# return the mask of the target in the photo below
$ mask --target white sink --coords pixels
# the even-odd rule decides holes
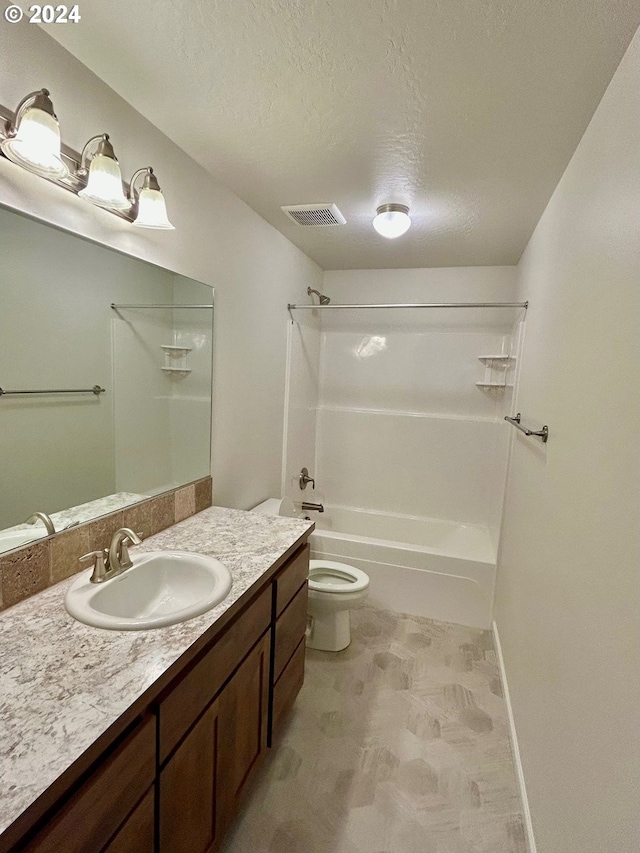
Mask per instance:
[[[0,531],[0,551],[6,551],[17,548],[30,542],[47,536],[46,530],[39,528],[28,530],[24,529]]]
[[[90,626],[116,630],[142,630],[161,627],[182,622],[207,611],[222,601],[231,590],[232,580],[228,569],[216,558],[185,551],[157,551],[131,555],[133,566],[114,578],[99,584],[90,583],[91,569],[83,572],[68,590],[65,599],[65,606],[70,615]]]

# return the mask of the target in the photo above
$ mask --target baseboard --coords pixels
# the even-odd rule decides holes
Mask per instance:
[[[524,776],[519,749],[508,685],[497,624],[494,619],[492,623],[492,630],[500,674],[508,716],[508,722],[514,762],[523,811],[524,827],[528,853],[537,853]]]

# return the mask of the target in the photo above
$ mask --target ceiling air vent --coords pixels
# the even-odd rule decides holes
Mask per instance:
[[[321,227],[347,224],[346,220],[335,204],[309,204],[305,205],[296,205],[282,206],[281,209],[289,219],[301,226]]]

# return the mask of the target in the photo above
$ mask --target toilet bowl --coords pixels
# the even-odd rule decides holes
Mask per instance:
[[[344,563],[320,559],[311,559],[310,564],[308,586],[308,603],[309,623],[306,642],[307,647],[320,650],[337,652],[346,648],[350,643],[350,630],[349,609],[367,596],[370,580],[366,573],[355,567]]]

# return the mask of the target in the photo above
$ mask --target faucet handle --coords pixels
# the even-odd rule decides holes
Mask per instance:
[[[310,483],[312,484],[312,488],[315,489],[315,480],[310,476],[307,467],[302,467],[299,477],[299,481],[300,489],[302,490],[306,489],[307,484]]]
[[[105,549],[91,552],[80,557],[79,562],[84,563],[91,560],[93,563],[93,571],[89,581],[92,583],[99,583],[107,579],[108,565],[108,551]]]

